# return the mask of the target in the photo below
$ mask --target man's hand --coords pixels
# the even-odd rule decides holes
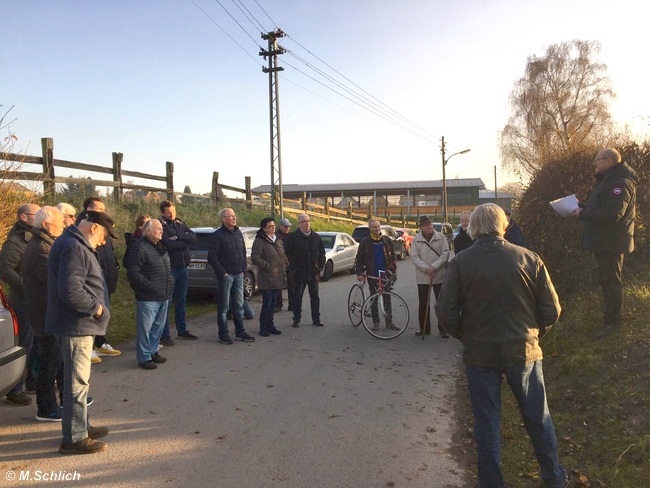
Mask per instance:
[[[103,314],[103,310],[104,312],[102,305],[100,304],[98,309],[97,311],[93,317],[94,318],[97,320],[100,319]]]
[[[573,210],[573,214],[577,217],[578,217],[580,213],[582,210],[583,209],[579,207]]]
[[[358,274],[357,279],[359,282],[363,282],[364,281],[364,277],[363,275],[359,275]]]
[[[430,267],[427,272],[430,280],[433,279],[436,273],[436,269],[434,267]]]

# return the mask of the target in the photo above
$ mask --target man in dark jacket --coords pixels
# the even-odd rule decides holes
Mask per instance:
[[[453,250],[455,254],[457,254],[470,247],[474,244],[473,239],[469,236],[468,232],[469,220],[472,213],[468,211],[464,211],[460,216],[460,224],[461,228],[456,236],[453,241]]]
[[[320,318],[320,305],[318,285],[320,274],[325,265],[325,251],[321,237],[310,228],[310,216],[302,213],[298,218],[299,229],[291,233],[284,243],[286,252],[289,262],[289,268],[288,272],[293,274],[294,284],[294,294],[292,302],[293,314],[293,327],[299,327],[302,308],[302,300],[305,288],[308,287],[310,299],[312,321],[315,326],[324,326]]]
[[[103,275],[105,279],[109,298],[116,291],[118,279],[119,263],[115,255],[114,248],[111,239],[107,239],[105,243],[96,248],[96,254],[102,270]],[[100,356],[117,356],[122,353],[118,350],[114,349],[106,340],[104,335],[95,336],[92,357],[92,363],[98,363],[102,362]],[[89,197],[83,203],[84,209],[77,218],[76,226],[86,217],[88,211],[105,213],[106,207],[103,201],[98,197]]]
[[[508,220],[508,226],[504,235],[504,238],[511,243],[519,246],[526,247],[526,243],[524,235],[522,230],[518,223],[511,218],[511,210],[505,210],[505,213]]]
[[[634,228],[637,175],[629,165],[621,162],[621,155],[616,149],[608,148],[600,151],[594,162],[597,183],[586,204],[580,203],[574,214],[584,223],[582,243],[582,248],[593,252],[596,259],[603,298],[604,314],[603,329],[598,333],[598,338],[606,337],[621,328],[623,299],[622,270],[625,254],[634,251]]]
[[[158,353],[159,343],[167,316],[168,306],[174,287],[169,255],[166,248],[162,243],[163,227],[160,221],[153,219],[145,223],[143,229],[143,236],[134,246],[133,250],[128,254],[127,273],[131,286],[134,290],[137,304],[136,313],[137,332],[136,337],[136,356],[140,367],[146,370],[156,369],[158,364],[168,361]]]
[[[543,262],[536,254],[522,247],[511,244],[503,238],[508,222],[504,212],[499,206],[489,203],[478,207],[471,213],[469,230],[475,244],[458,255],[449,263],[440,298],[434,307],[439,322],[453,337],[461,340],[464,348],[463,355],[474,417],[474,434],[477,446],[479,487],[504,487],[504,482],[500,464],[500,428],[501,382],[504,374],[519,406],[525,426],[531,438],[544,482],[550,488],[568,487],[568,475],[559,462],[556,436],[547,403],[542,367],[542,352],[538,340],[558,320],[561,309],[552,283]]]
[[[195,233],[181,220],[177,218],[175,205],[166,199],[159,206],[161,214],[159,218],[163,229],[162,243],[168,251],[171,264],[172,277],[174,282],[173,301],[175,305],[175,322],[178,339],[196,340],[197,336],[190,333],[187,329],[185,314],[186,310],[186,298],[189,276],[187,268],[190,263],[189,247],[197,241]],[[170,346],[174,345],[169,328],[169,311],[162,335],[161,341],[162,345]]]
[[[378,292],[378,279],[380,271],[393,273],[397,272],[396,259],[392,241],[386,236],[381,236],[381,226],[378,220],[369,220],[368,226],[370,234],[362,239],[359,245],[355,261],[355,267],[358,281],[362,282],[367,278],[371,296]],[[386,294],[384,304],[386,313],[385,326],[394,330],[400,329],[392,323],[392,312],[390,296]],[[376,299],[371,305],[371,312],[373,323],[373,331],[379,331],[380,319],[378,309],[378,303]]]
[[[35,348],[32,353],[32,347],[34,335],[26,314],[23,285],[21,281],[20,270],[24,252],[28,242],[32,237],[32,227],[34,223],[34,216],[40,207],[33,204],[23,204],[17,209],[17,221],[11,229],[0,252],[0,279],[10,286],[8,300],[9,304],[16,313],[19,326],[19,345],[26,350],[28,358],[28,382],[31,377],[35,366],[37,354]],[[23,391],[24,386],[22,380],[7,394],[5,402],[15,406],[25,406],[31,404],[32,400]]]
[[[21,266],[21,273],[27,307],[27,316],[35,336],[35,342],[34,347],[38,354],[39,362],[39,369],[37,383],[37,413],[35,417],[37,421],[61,421],[62,417],[54,386],[58,379],[59,392],[62,392],[63,382],[62,356],[58,337],[45,333],[43,329],[46,317],[48,290],[47,284],[48,274],[48,258],[53,241],[64,231],[64,215],[55,207],[45,206],[36,212],[34,224],[32,231],[32,238],[26,247]]]
[[[59,336],[64,365],[64,389],[62,431],[63,439],[59,452],[63,454],[86,454],[106,450],[106,443],[94,440],[109,433],[107,428],[90,427],[88,423],[87,406],[91,361],[91,353],[93,349],[93,335],[104,335],[110,318],[108,293],[95,248],[104,243],[109,236],[114,238],[112,219],[104,213],[88,211],[86,217],[76,226],[69,226],[52,245],[48,260],[48,299],[44,333]]]
[[[244,313],[243,307],[244,295],[244,276],[247,269],[246,249],[242,233],[236,225],[237,218],[233,208],[223,208],[219,214],[222,224],[212,235],[208,255],[208,261],[215,272],[217,283],[217,314],[219,342],[228,345],[234,344],[228,333],[227,313],[230,306],[235,324],[235,339],[247,342],[253,342],[255,338],[246,333],[243,323]]]

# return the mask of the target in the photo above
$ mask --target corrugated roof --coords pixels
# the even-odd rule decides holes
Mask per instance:
[[[480,190],[479,193],[479,199],[493,199],[494,197],[494,191],[492,190]],[[502,199],[514,199],[515,195],[507,193],[499,192],[497,190],[497,198]]]
[[[305,184],[283,184],[283,193],[296,193],[309,192],[313,193],[338,192],[352,192],[359,191],[363,192],[374,191],[409,190],[413,191],[431,189],[438,189],[443,187],[443,180],[430,180],[428,181],[406,181],[384,182],[356,183]],[[466,178],[464,179],[447,179],[447,187],[473,187],[484,188],[484,184],[480,178]],[[269,193],[271,189],[270,185],[261,185],[251,190],[258,193]]]

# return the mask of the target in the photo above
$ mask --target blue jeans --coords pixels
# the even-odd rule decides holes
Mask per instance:
[[[136,322],[137,326],[136,337],[136,356],[139,363],[142,363],[151,360],[151,356],[157,352],[168,311],[169,300],[163,301],[136,301]]]
[[[61,335],[61,352],[64,364],[64,383],[62,429],[63,443],[73,443],[85,439],[88,435],[87,431],[88,425],[87,398],[89,387],[89,381],[91,369],[91,355],[94,341],[93,336],[73,336]]]
[[[230,307],[235,324],[235,334],[240,334],[246,331],[243,324],[244,312],[243,308],[244,296],[244,276],[242,272],[241,274],[224,276],[217,276],[218,291],[217,296],[217,313],[218,333],[220,338],[228,335],[227,312]]]
[[[504,374],[517,401],[524,424],[531,439],[544,483],[551,488],[562,488],[567,480],[567,473],[559,462],[556,436],[547,403],[541,360],[528,365],[497,369],[466,366],[466,372],[474,417],[474,434],[477,446],[479,487],[484,488],[501,488],[505,486],[501,469],[500,425],[501,407],[501,381]]]
[[[175,326],[176,324],[177,335],[180,335],[187,331],[186,316],[186,297],[188,285],[189,275],[187,268],[180,268],[178,269],[171,269],[174,286],[172,298],[175,306]],[[169,324],[169,314],[168,312],[162,335],[162,337],[170,337],[171,335]],[[169,311],[171,311],[171,307],[169,307]]]
[[[259,319],[260,325],[260,330],[267,329],[268,331],[275,329],[274,320],[275,305],[281,293],[281,289],[275,289],[273,290],[263,290],[262,294],[263,298],[262,306]]]

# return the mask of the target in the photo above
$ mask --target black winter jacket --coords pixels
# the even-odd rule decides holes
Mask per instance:
[[[178,219],[172,221],[165,218],[161,215],[159,219],[163,227],[163,232],[162,243],[168,250],[172,269],[179,269],[186,268],[190,263],[190,258],[189,247],[197,242],[197,238],[195,234],[182,220]]]
[[[545,266],[539,256],[525,248],[511,244],[502,237],[480,235],[473,246],[456,255],[449,263],[445,280],[435,310],[440,325],[452,336],[461,340],[464,347],[463,358],[466,364],[477,367],[496,368],[525,365],[542,359],[543,355],[538,340],[558,320],[561,309],[558,298]]]
[[[520,226],[513,220],[509,218],[509,223],[505,233],[504,238],[511,243],[522,247],[526,247],[526,243],[525,238]]]
[[[286,269],[288,265],[288,261],[285,254],[282,240],[277,237],[274,243],[267,236],[261,228],[257,233],[252,248],[251,260],[258,268],[258,290],[280,290],[286,288],[287,284],[286,275]]]
[[[466,249],[470,247],[474,244],[474,240],[470,237],[467,231],[461,228],[461,229],[454,239],[454,248],[453,250],[455,254],[457,254]]]
[[[235,275],[245,273],[247,269],[246,250],[242,233],[236,225],[231,231],[225,225],[221,225],[211,236],[208,254],[208,261],[218,277],[226,274]]]
[[[106,244],[96,247],[97,258],[99,261],[106,283],[109,295],[114,293],[116,291],[120,266],[115,254],[113,244],[110,237],[106,239]],[[83,210],[77,217],[75,225],[84,220],[87,214],[87,210]]]
[[[637,176],[635,171],[625,163],[615,165],[596,176],[598,182],[586,204],[579,203],[583,208],[578,217],[584,222],[582,248],[590,251],[599,252],[628,253],[634,251],[634,228]]]
[[[95,251],[83,233],[75,226],[70,226],[53,242],[48,259],[48,280],[47,311],[44,332],[48,334],[77,336],[96,335],[105,335],[110,318],[109,305],[109,298],[103,274]],[[100,304],[104,313],[98,317],[96,315]]]
[[[32,233],[33,237],[26,246],[21,265],[21,276],[24,288],[27,318],[36,336],[41,338],[45,335],[43,329],[46,317],[48,288],[47,284],[48,276],[48,257],[55,238],[45,230],[33,228]]]
[[[129,254],[126,262],[128,279],[135,293],[136,301],[165,301],[171,298],[173,290],[173,282],[169,254],[161,241],[154,245],[147,237],[142,237],[133,247]]]
[[[0,279],[8,284],[10,288],[8,299],[10,305],[22,308],[24,305],[24,292],[20,274],[21,263],[25,249],[32,236],[32,227],[19,220],[11,229],[7,236],[6,240],[0,251]]]
[[[365,274],[369,276],[373,275],[375,260],[373,246],[374,242],[370,234],[361,240],[355,260],[355,268],[358,276]],[[396,258],[393,247],[393,243],[388,236],[382,236],[383,248],[386,267],[385,271],[387,270],[393,273],[397,272],[396,263]]]
[[[289,261],[289,272],[293,274],[294,281],[298,283],[306,283],[315,280],[325,266],[325,252],[323,243],[321,237],[315,232],[311,230],[309,235],[306,235],[299,229],[290,233],[284,243],[285,251]]]

